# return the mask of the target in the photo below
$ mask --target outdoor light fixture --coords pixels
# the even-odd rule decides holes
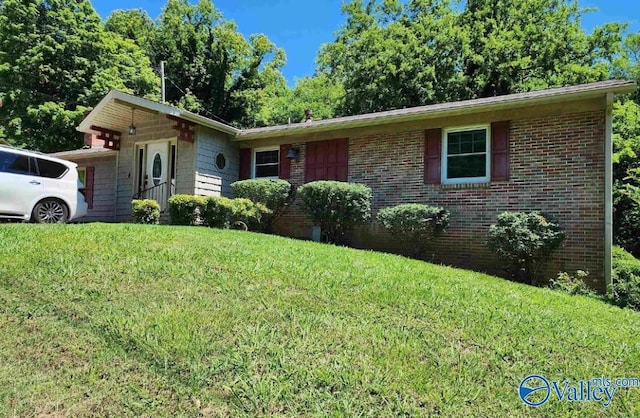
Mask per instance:
[[[290,149],[289,149],[288,153],[286,156],[286,158],[292,160],[296,160],[297,162],[299,155],[299,149],[297,148],[292,148]]]
[[[134,124],[134,114],[135,110],[136,109],[132,108],[132,117],[131,124],[129,127],[129,136],[135,136],[137,132],[137,129],[135,125]]]

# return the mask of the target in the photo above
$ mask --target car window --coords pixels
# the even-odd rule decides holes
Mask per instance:
[[[53,178],[58,178],[65,174],[68,169],[67,166],[60,163],[48,160],[37,158],[38,169],[40,177]]]
[[[4,151],[0,151],[0,172],[10,173],[15,174],[23,174],[28,175],[33,173],[31,169],[35,167],[30,167],[30,158],[27,156]]]

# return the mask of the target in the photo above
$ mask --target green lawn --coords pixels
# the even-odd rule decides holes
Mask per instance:
[[[442,267],[399,257],[243,232],[186,227],[93,224],[61,226],[0,224],[0,416],[253,416],[257,415],[306,416],[499,416],[640,416],[640,388],[619,389],[608,409],[597,403],[561,402],[553,398],[538,409],[524,406],[516,390],[523,377],[536,372],[550,379],[575,381],[595,377],[640,377],[640,314],[587,299],[517,284],[473,272]]]

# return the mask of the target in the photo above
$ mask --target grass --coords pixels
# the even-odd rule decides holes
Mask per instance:
[[[598,301],[516,284],[485,275],[387,255],[242,232],[183,227],[96,224],[59,226],[0,225],[0,416],[432,416],[640,416],[640,388],[619,389],[608,409],[597,403],[561,402],[554,398],[539,408],[526,407],[518,397],[517,388],[523,377],[535,373],[561,381],[601,377],[640,377],[640,314],[606,305]]]

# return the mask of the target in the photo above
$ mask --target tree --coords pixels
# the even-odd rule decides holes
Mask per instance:
[[[154,44],[152,56],[156,65],[162,60],[166,61],[166,72],[169,82],[167,86],[167,100],[210,117],[217,116],[241,126],[256,126],[256,113],[269,98],[287,87],[280,70],[286,59],[284,51],[276,46],[264,35],[252,35],[248,41],[241,35],[233,22],[224,20],[221,13],[207,0],[201,0],[194,6],[186,0],[169,0],[160,16],[158,31]]]
[[[558,86],[570,85],[602,80],[609,76],[608,63],[618,51],[624,23],[609,23],[597,28],[589,36],[580,26],[580,20],[585,11],[580,9],[576,0],[468,0],[464,11],[459,17],[461,27],[465,30],[468,41],[463,52],[463,68],[467,97],[486,97]]]
[[[622,246],[636,256],[640,258],[640,106],[632,100],[623,100],[614,104],[613,114],[614,170],[614,235],[616,243]]]
[[[461,12],[454,11],[448,0],[411,0],[404,2],[397,0],[355,0],[342,6],[348,22],[339,30],[335,41],[323,47],[319,56],[319,67],[345,86],[344,106],[339,110],[343,114],[354,114],[457,100],[498,95],[600,80],[608,77],[608,62],[617,53],[624,25],[616,23],[603,25],[587,35],[580,27],[580,19],[585,11],[579,9],[575,0],[468,0]]]
[[[312,109],[314,121],[335,117],[344,95],[344,88],[337,82],[325,74],[321,73],[310,77],[305,77],[297,80],[296,85],[293,89],[284,88],[269,97],[256,115],[257,123],[261,125],[272,125],[305,122],[305,110]]]
[[[149,16],[145,10],[141,9],[132,9],[130,10],[116,10],[109,16],[105,22],[105,29],[109,32],[116,33],[125,38],[133,41],[145,51],[150,52],[157,33],[157,28],[156,24]]]
[[[137,94],[145,95],[157,88],[157,79],[150,68],[148,60],[136,45],[115,35],[105,36],[101,20],[87,0],[5,0],[0,5],[0,97],[4,105],[0,108],[0,121],[10,142],[41,151],[50,152],[76,148],[81,145],[81,136],[75,129],[88,106],[93,105],[112,87]]]
[[[622,50],[619,56],[614,61],[611,70],[612,77],[623,79],[629,79],[634,80],[640,85],[640,32],[627,35],[622,44]],[[640,104],[640,90],[636,90],[635,94],[631,95],[631,98],[638,104]]]
[[[621,98],[614,104],[613,113],[614,173],[614,238],[617,243],[636,256],[640,258],[640,104],[640,94],[637,89],[634,94]],[[625,38],[621,53],[613,63],[611,70],[612,76],[617,78],[634,79],[640,83],[640,33],[631,33]]]
[[[345,87],[344,102],[338,112],[345,115],[415,106],[458,99],[461,91],[462,76],[457,70],[460,63],[459,53],[463,44],[462,34],[457,25],[456,16],[445,0],[421,1],[410,1],[406,6],[396,0],[380,2],[356,0],[343,6],[343,11],[347,16],[347,23],[340,29],[334,42],[323,46],[318,59],[320,68]]]

